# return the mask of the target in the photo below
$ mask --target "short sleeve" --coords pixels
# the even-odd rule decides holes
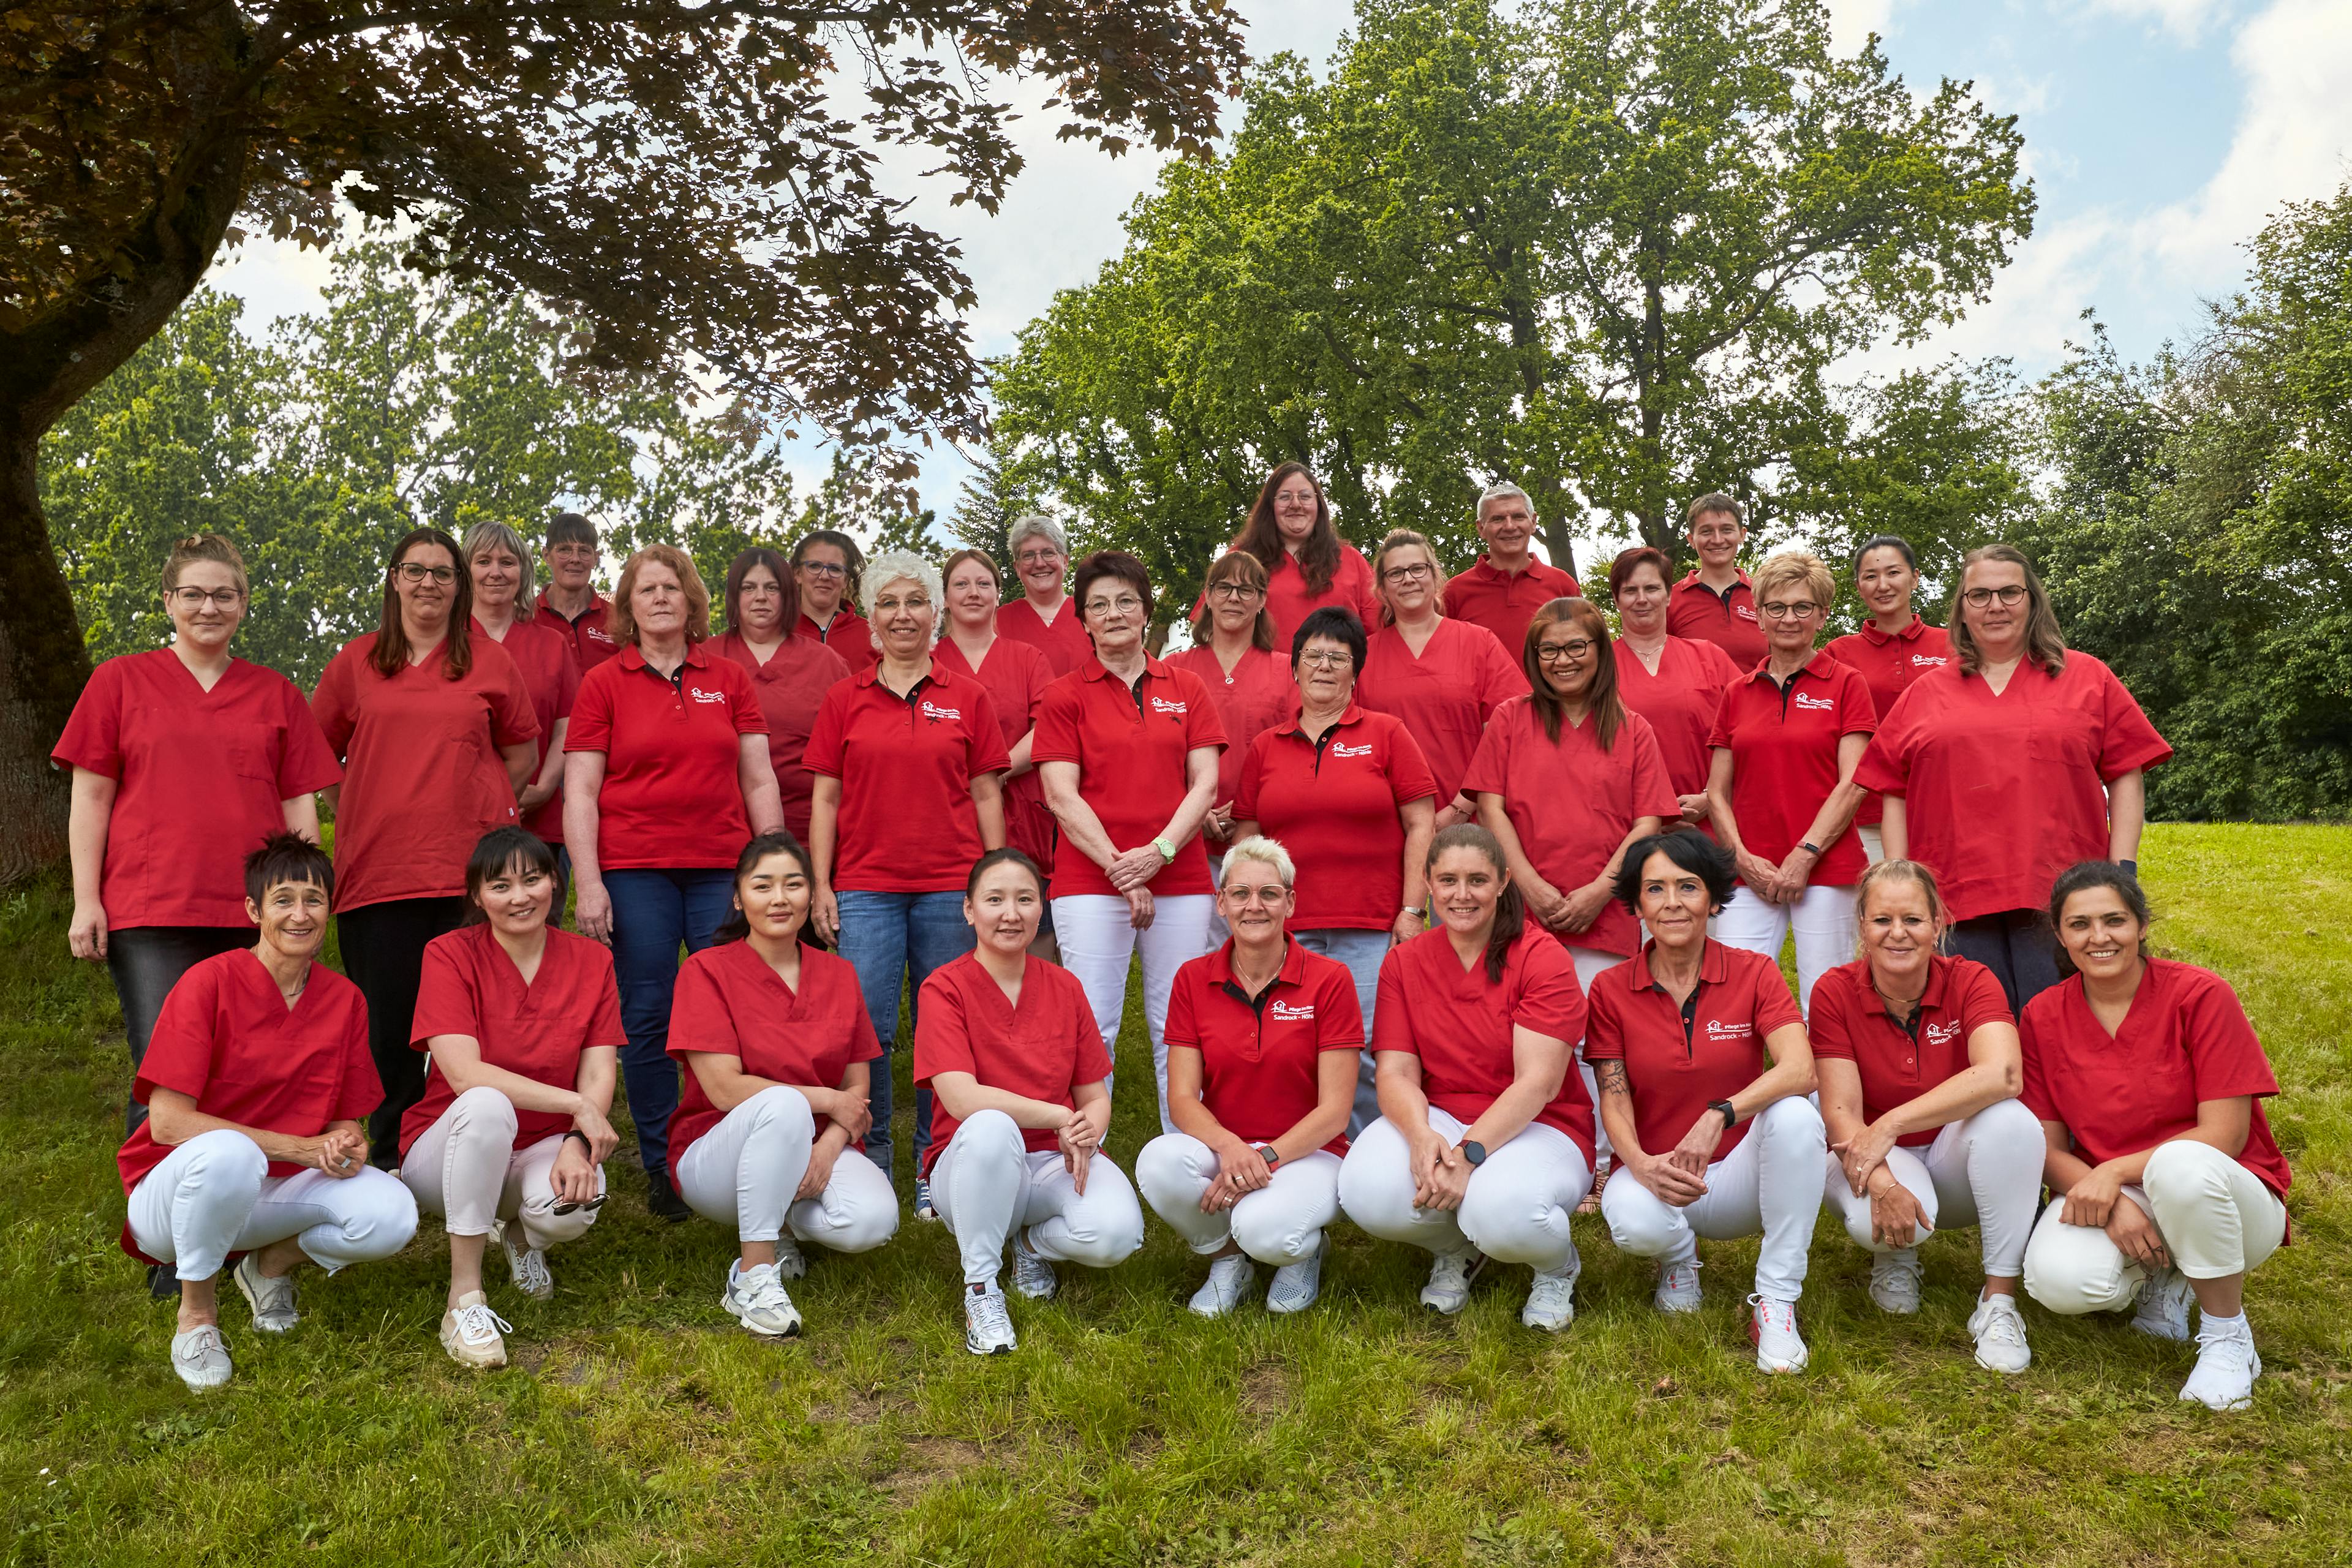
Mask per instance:
[[[1882,719],[1856,772],[1855,782],[1863,787],[1885,795],[1903,795],[1907,792],[1908,775],[1914,754],[1918,714],[1923,703],[1921,693],[1928,688],[1928,679],[1921,679],[1906,689]]]
[[[1530,687],[1524,671],[1491,631],[1480,628],[1485,634],[1481,653],[1483,664],[1481,710],[1482,722],[1509,700],[1529,694]]]
[[[1355,611],[1364,627],[1369,630],[1380,626],[1380,607],[1375,579],[1368,559],[1359,551],[1349,546],[1347,558],[1355,584]]]
[[[976,779],[985,775],[1004,773],[1012,764],[992,696],[974,683],[974,719],[967,724],[966,767],[968,778]]]
[[[284,742],[278,762],[278,786],[280,800],[288,800],[339,784],[343,774],[312,710],[291,681],[277,675],[283,705]]]
[[[122,688],[116,659],[101,662],[86,684],[51,754],[55,762],[110,778],[121,778],[122,763],[121,742]],[[315,735],[316,725],[305,721]]]
[[[802,767],[812,774],[839,779],[843,774],[848,699],[856,688],[846,681],[830,688],[823,697],[803,755]]]
[[[1024,729],[1034,729],[1040,714],[1045,693],[1055,679],[1050,662],[1042,652],[1031,649],[1034,656],[1027,661],[1024,697]],[[1007,647],[1029,648],[1029,645],[1006,639]]]
[[[1411,1019],[1408,989],[1403,973],[1405,946],[1391,947],[1382,963],[1377,982],[1372,1045],[1374,1051],[1391,1051],[1420,1056],[1420,1049]]]
[[[2019,1021],[2021,1046],[2020,1100],[2042,1122],[2064,1121],[2051,1095],[2043,1065],[2043,1053],[2048,1041],[2050,1014],[2061,994],[2057,987],[2045,991],[2025,1005]]]
[[[519,667],[503,654],[503,680],[486,688],[493,742],[500,748],[536,739],[539,733],[538,721]]]
[[[1211,746],[1222,748],[1228,743],[1228,738],[1207,688],[1188,671],[1175,671],[1172,683],[1184,693],[1186,707],[1186,743],[1188,751]]]
[[[1822,973],[1812,989],[1811,1012],[1806,1019],[1809,1041],[1815,1058],[1854,1060],[1858,1058],[1853,1039],[1851,1007],[1855,999],[1849,970],[1842,966]]]
[[[1259,793],[1270,748],[1276,733],[1270,729],[1262,731],[1253,739],[1242,764],[1232,813],[1234,821],[1258,821],[1261,806]]]
[[[355,996],[345,1016],[341,1055],[343,1067],[338,1097],[329,1119],[332,1122],[360,1121],[373,1114],[385,1100],[385,1092],[372,1054],[364,1002]]]
[[[1168,1046],[1202,1049],[1203,1045],[1197,1021],[1197,1009],[1194,998],[1197,968],[1208,961],[1204,958],[1195,958],[1183,964],[1174,977],[1170,992],[1167,1015],[1163,1029],[1163,1041]]]
[[[1565,949],[1555,940],[1540,935],[1522,939],[1520,964],[1516,994],[1507,999],[1512,1025],[1573,1045],[1586,1036],[1587,1005],[1576,979],[1573,964]]]
[[[605,668],[619,669],[620,663],[616,658],[581,677],[566,739],[566,752],[610,752],[613,736],[613,681],[603,673]]]
[[[1518,713],[1499,713],[1486,725],[1464,776],[1463,792],[1473,795],[1490,794],[1507,796],[1508,763],[1511,748],[1517,738]],[[1427,774],[1425,758],[1421,770]],[[1434,794],[1433,783],[1428,793]]]
[[[1609,981],[1606,972],[1596,980],[1589,999],[1583,1050],[1585,1061],[1625,1058],[1624,1020],[1622,1015],[1618,986]]]
[[[1400,805],[1434,797],[1438,788],[1421,746],[1408,729],[1399,722],[1390,727],[1387,771],[1393,798]]]
[[[1728,749],[1734,745],[1732,728],[1730,721],[1734,705],[1731,696],[1732,683],[1727,683],[1718,695],[1715,715],[1710,724],[1706,742],[1709,749]]]
[[[1631,744],[1632,813],[1634,816],[1657,816],[1669,826],[1680,820],[1680,795],[1675,791],[1654,730],[1641,715],[1628,711],[1619,737],[1620,744]]]
[[[1083,763],[1081,737],[1082,685],[1085,676],[1066,676],[1050,686],[1042,703],[1033,742],[1032,757],[1034,764],[1050,762]]]
[[[1874,702],[1865,679],[1850,666],[1839,664],[1841,735],[1874,732],[1878,726]]]
[[[2159,763],[2172,757],[2172,750],[2146,716],[2139,704],[2113,671],[2103,664],[2099,668],[2104,697],[2103,728],[2097,766],[2102,782],[2111,783],[2126,773]]]
[[[1972,1037],[1977,1029],[1989,1024],[2015,1024],[2015,1018],[1997,976],[1985,965],[1963,960],[1956,966],[1961,987],[1957,1011],[1960,1019],[1964,1039]]]
[[[731,1011],[709,963],[698,953],[680,967],[675,985],[667,1047],[668,1056],[682,1058],[691,1053],[741,1057],[742,1047]],[[723,949],[708,949],[705,952],[715,953]]]
[[[944,967],[927,979],[919,994],[913,1046],[912,1078],[917,1084],[926,1083],[941,1073],[976,1073],[976,1060],[971,1043],[963,996]]]
[[[413,1047],[422,1051],[432,1037],[438,1036],[463,1036],[480,1040],[483,1031],[479,994],[459,955],[458,943],[468,940],[458,932],[429,942],[424,952],[410,1036]]]
[[[2182,1033],[2189,1059],[2196,1097],[2200,1100],[2276,1095],[2280,1089],[2272,1068],[2234,991],[2219,978],[2198,971],[2180,1003]]]
[[[1324,981],[1318,1003],[1318,1051],[1359,1050],[1367,1043],[1360,1008],[1351,976],[1341,967],[1324,972]]]
[[[162,1087],[200,1100],[212,1075],[219,1016],[218,966],[204,963],[187,971],[168,993],[152,1028],[147,1050],[137,1068],[132,1100],[147,1104],[152,1089]]]
[[[716,661],[727,671],[724,681],[729,699],[732,722],[738,735],[767,735],[771,727],[759,705],[755,685],[748,674],[731,660]]]
[[[310,707],[318,727],[332,752],[339,758],[346,758],[357,719],[357,666],[361,661],[354,654],[355,644],[347,644],[331,658],[310,699]]]
[[[1752,954],[1755,1026],[1759,1038],[1766,1037],[1778,1029],[1791,1023],[1802,1026],[1803,1016],[1777,963]]]
[[[1100,1030],[1085,993],[1073,977],[1067,985],[1067,1026],[1072,1041],[1074,1068],[1071,1086],[1097,1082],[1110,1077],[1114,1065],[1103,1044]]]

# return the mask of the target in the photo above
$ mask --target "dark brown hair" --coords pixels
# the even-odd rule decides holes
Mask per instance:
[[[740,601],[744,582],[751,569],[765,566],[774,577],[781,595],[782,614],[779,626],[783,637],[795,635],[797,606],[795,581],[790,566],[781,553],[769,547],[753,545],[739,552],[730,563],[723,588],[723,626],[726,630],[740,635]]]
[[[1210,589],[1231,580],[1259,591],[1262,599],[1252,628],[1252,646],[1258,649],[1271,651],[1275,648],[1273,622],[1264,598],[1268,584],[1266,569],[1255,555],[1237,549],[1229,550],[1209,567],[1202,584],[1201,612],[1192,622],[1194,646],[1209,647],[1214,625]]]
[[[784,854],[798,865],[812,891],[812,901],[797,937],[803,946],[822,949],[827,945],[818,933],[814,920],[814,892],[816,885],[812,857],[806,847],[788,829],[779,828],[753,837],[741,851],[732,875],[731,887],[739,890],[741,883],[769,855]],[[746,940],[750,931],[749,916],[738,901],[730,905],[730,911],[713,931],[714,944]]]
[[[1525,932],[1526,909],[1523,896],[1511,878],[1498,840],[1485,826],[1465,821],[1440,830],[1433,837],[1424,868],[1432,872],[1442,855],[1454,847],[1473,850],[1486,859],[1494,867],[1501,887],[1485,956],[1485,967],[1489,983],[1499,983],[1507,966],[1509,949]]]
[[[1232,546],[1256,558],[1271,575],[1287,553],[1275,517],[1275,498],[1286,480],[1294,476],[1304,476],[1317,493],[1316,521],[1309,534],[1297,552],[1297,561],[1309,595],[1319,595],[1328,589],[1341,561],[1342,544],[1333,526],[1324,488],[1305,463],[1291,461],[1276,467],[1266,479],[1242,531]]]
[[[1155,601],[1148,570],[1137,557],[1126,552],[1107,550],[1091,553],[1079,563],[1071,577],[1071,595],[1077,600],[1081,627],[1084,624],[1084,605],[1094,583],[1107,577],[1135,588],[1142,601],[1144,616],[1148,624]]]
[[[1567,704],[1552,689],[1538,651],[1544,630],[1554,626],[1570,625],[1583,630],[1595,644],[1595,663],[1587,695],[1588,710],[1596,721],[1595,735],[1603,752],[1611,752],[1626,718],[1619,688],[1618,676],[1606,621],[1597,607],[1585,598],[1560,596],[1536,610],[1523,637],[1522,667],[1531,687],[1529,701],[1542,720],[1548,740],[1558,745]]]
[[[457,542],[441,529],[426,526],[411,529],[395,542],[386,569],[377,637],[368,660],[378,675],[389,680],[409,666],[410,652],[403,623],[395,581],[400,567],[409,551],[423,545],[436,545],[447,552],[454,573],[452,609],[443,646],[443,672],[446,680],[461,679],[471,668],[470,634],[472,595],[471,575]]]

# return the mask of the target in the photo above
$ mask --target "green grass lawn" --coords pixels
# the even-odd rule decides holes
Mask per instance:
[[[456,1369],[434,1340],[446,1279],[443,1238],[430,1222],[404,1258],[328,1280],[305,1273],[300,1330],[266,1342],[225,1291],[237,1381],[219,1394],[191,1396],[165,1364],[172,1319],[114,1243],[123,1205],[112,1162],[126,1064],[104,971],[64,957],[65,898],[54,884],[0,897],[0,1558],[10,1563],[2341,1563],[2351,1551],[2352,1173],[2352,828],[2196,826],[2155,829],[2145,855],[2166,952],[2214,966],[2237,984],[2286,1089],[2270,1113],[2295,1171],[2294,1245],[2255,1275],[2249,1306],[2267,1370],[2252,1412],[2220,1417],[2176,1400],[2192,1352],[2132,1335],[2119,1320],[2063,1323],[2028,1306],[2035,1367],[2008,1381],[1975,1369],[1964,1327],[1977,1267],[1973,1232],[1928,1243],[1927,1309],[1911,1321],[1882,1318],[1863,1295],[1866,1259],[1824,1223],[1801,1316],[1814,1360],[1801,1378],[1761,1378],[1740,1331],[1753,1245],[1706,1245],[1705,1313],[1665,1324],[1650,1310],[1651,1267],[1619,1256],[1586,1218],[1578,1321],[1556,1339],[1517,1326],[1525,1269],[1490,1276],[1454,1321],[1413,1306],[1424,1258],[1338,1226],[1321,1305],[1299,1318],[1197,1322],[1182,1310],[1200,1268],[1155,1220],[1143,1252],[1108,1275],[1071,1269],[1055,1303],[1014,1303],[1022,1350],[983,1362],[963,1352],[951,1238],[912,1219],[877,1256],[818,1259],[794,1294],[809,1322],[798,1342],[754,1342],[716,1303],[732,1243],[717,1226],[650,1222],[630,1165],[615,1161],[616,1198],[587,1241],[554,1255],[557,1298],[532,1304],[490,1271],[518,1364],[486,1376]],[[1149,1069],[1122,1072],[1114,1153],[1124,1164],[1152,1130]],[[1149,1063],[1135,1005],[1122,1061]]]

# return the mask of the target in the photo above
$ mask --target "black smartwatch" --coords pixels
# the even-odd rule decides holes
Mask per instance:
[[[577,1139],[582,1142],[583,1150],[593,1154],[593,1143],[587,1135],[576,1129],[570,1129],[563,1135],[564,1140]]]
[[[1472,1140],[1465,1139],[1456,1147],[1474,1169],[1482,1165],[1488,1154],[1483,1144]]]
[[[1255,1146],[1255,1152],[1261,1156],[1269,1171],[1273,1170],[1279,1163],[1281,1157],[1276,1148],[1270,1142]]]
[[[1734,1105],[1727,1100],[1720,1100],[1708,1102],[1707,1109],[1718,1111],[1723,1117],[1725,1131],[1728,1131],[1737,1124],[1738,1117]]]

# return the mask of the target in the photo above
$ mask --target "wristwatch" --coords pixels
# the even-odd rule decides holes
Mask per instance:
[[[1727,1132],[1737,1123],[1738,1118],[1734,1104],[1729,1100],[1720,1100],[1708,1102],[1707,1109],[1718,1111],[1723,1117],[1725,1129]]]
[[[1465,1139],[1457,1146],[1466,1161],[1474,1169],[1483,1164],[1488,1153],[1483,1144],[1475,1141]]]
[[[1255,1152],[1261,1156],[1270,1172],[1279,1163],[1281,1156],[1270,1142],[1255,1146]]]
[[[1161,837],[1155,837],[1151,841],[1151,845],[1162,858],[1163,863],[1172,863],[1177,854],[1177,848]]]
[[[1799,847],[1813,853],[1817,858],[1822,856],[1824,852],[1821,847],[1809,841],[1804,841],[1800,843]]]

